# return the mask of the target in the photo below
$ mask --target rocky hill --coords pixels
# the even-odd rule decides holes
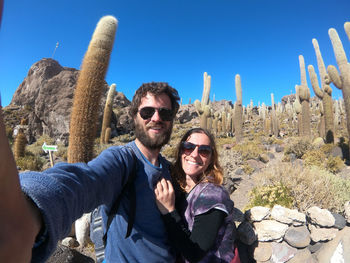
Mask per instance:
[[[63,67],[55,60],[48,58],[44,58],[31,66],[27,75],[16,91],[9,106],[4,108],[6,125],[13,126],[19,124],[21,118],[27,119],[28,125],[27,137],[29,142],[33,142],[44,133],[57,140],[66,142],[69,135],[69,127],[70,115],[73,102],[74,89],[79,75],[79,70],[73,68]],[[130,131],[130,123],[127,117],[123,116],[128,111],[124,110],[119,119],[113,115],[112,120],[113,133],[124,133]],[[119,92],[114,99],[114,109],[123,109],[129,106],[130,102],[123,93]],[[108,84],[105,83],[104,91],[105,95],[102,97],[99,109],[97,109],[102,117],[105,102],[108,90]],[[100,123],[102,118],[98,118]]]

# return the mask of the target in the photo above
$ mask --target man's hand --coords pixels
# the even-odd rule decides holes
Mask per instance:
[[[154,191],[155,192],[156,202],[158,208],[163,215],[173,211],[175,210],[175,193],[172,185],[170,181],[163,178],[157,183],[157,184]]]
[[[0,256],[1,262],[6,262],[27,263],[31,261],[31,253],[35,238],[41,227],[41,218],[38,208],[31,204],[31,201],[27,200],[21,190],[16,165],[8,141],[5,130],[2,113],[2,109],[0,104],[0,227]]]

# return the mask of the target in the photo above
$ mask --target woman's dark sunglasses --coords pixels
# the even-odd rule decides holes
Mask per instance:
[[[173,118],[173,112],[171,109],[165,108],[144,107],[143,107],[139,111],[141,118],[145,120],[152,118],[152,117],[157,109],[160,118],[164,121],[171,121]]]
[[[207,157],[211,154],[212,150],[211,146],[208,145],[197,145],[190,142],[185,141],[181,143],[182,151],[185,155],[190,155],[195,149],[198,146],[198,152],[201,156],[206,157]]]

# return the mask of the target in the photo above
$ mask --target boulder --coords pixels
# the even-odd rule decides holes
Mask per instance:
[[[276,240],[277,241],[281,241],[283,238],[288,228],[288,225],[280,223],[276,221],[272,220],[264,220],[262,221],[253,223],[258,240],[259,241],[272,241]]]
[[[311,233],[310,238],[315,242],[323,241],[327,241],[331,240],[336,237],[337,234],[339,230],[336,228],[323,228],[316,225],[309,224],[308,226],[309,230]]]
[[[245,212],[245,216],[249,221],[254,222],[261,221],[266,218],[270,215],[270,208],[260,206],[256,206],[250,209]]]
[[[312,224],[316,224],[323,227],[331,227],[335,225],[335,219],[331,212],[330,211],[326,209],[322,209],[318,207],[314,206],[307,210],[307,215]]]
[[[301,226],[299,227],[290,227],[287,231],[285,235],[284,240],[290,245],[297,248],[303,248],[307,247],[310,243],[311,239],[310,237],[310,233],[307,228],[306,226]]]
[[[272,247],[270,242],[258,242],[257,246],[252,248],[252,257],[258,262],[264,262],[270,259],[272,254]]]
[[[306,222],[306,218],[304,214],[299,212],[298,211],[294,209],[294,210],[283,207],[279,205],[275,205],[272,210],[271,213],[271,217],[277,221],[282,223],[291,224],[296,225],[294,226],[305,224]]]
[[[290,246],[285,242],[277,243],[278,242],[273,242],[272,245],[272,255],[270,261],[275,263],[286,262],[292,258],[296,255],[298,250],[297,249]]]

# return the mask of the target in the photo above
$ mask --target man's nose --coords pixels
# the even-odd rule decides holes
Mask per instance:
[[[160,117],[158,110],[156,109],[151,119],[151,121],[156,122],[162,121],[162,119]]]

